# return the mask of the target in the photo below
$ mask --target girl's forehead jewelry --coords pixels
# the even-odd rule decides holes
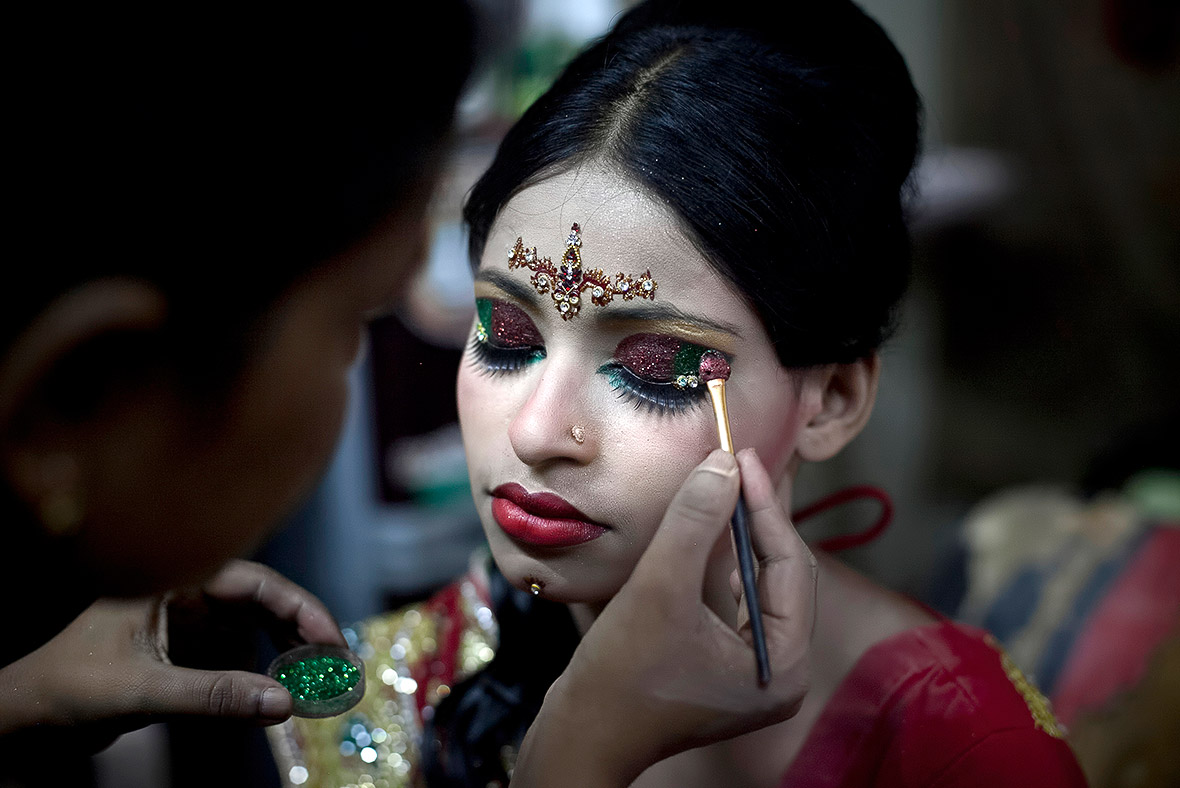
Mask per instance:
[[[629,300],[638,297],[653,300],[659,284],[651,277],[650,270],[637,277],[618,272],[613,278],[605,275],[601,269],[582,269],[580,249],[582,244],[579,224],[574,223],[567,239],[566,249],[559,265],[555,266],[550,257],[540,258],[535,247],[525,249],[522,238],[518,237],[514,246],[508,249],[508,264],[510,269],[527,268],[534,272],[529,281],[539,294],[550,293],[555,306],[563,318],[569,320],[578,314],[584,294],[589,291],[591,303],[604,307],[616,296]]]

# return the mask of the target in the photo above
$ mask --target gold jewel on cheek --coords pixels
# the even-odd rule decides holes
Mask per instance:
[[[559,266],[554,266],[550,257],[540,258],[535,247],[526,249],[520,236],[508,251],[509,269],[526,268],[534,272],[529,281],[539,294],[551,293],[555,307],[564,319],[569,320],[578,314],[584,296],[588,290],[592,304],[605,307],[616,296],[629,300],[637,297],[653,300],[659,284],[651,277],[650,269],[638,277],[619,272],[611,279],[600,269],[582,269],[580,249],[582,244],[579,224],[574,223],[567,239],[566,249]]]

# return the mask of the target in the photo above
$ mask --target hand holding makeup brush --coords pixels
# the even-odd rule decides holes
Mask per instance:
[[[732,737],[787,719],[798,711],[808,687],[810,642],[814,618],[816,569],[813,556],[794,530],[763,465],[751,450],[734,455],[718,450],[697,467],[678,491],[656,535],[632,575],[588,631],[568,667],[551,689],[522,746],[513,777],[513,786],[628,786],[647,766],[683,750]],[[709,553],[729,523],[740,489],[747,501],[754,554],[760,566],[758,586],[772,678],[766,687],[758,685],[752,642],[722,620],[701,601]],[[580,772],[582,780],[571,784],[569,774]]]

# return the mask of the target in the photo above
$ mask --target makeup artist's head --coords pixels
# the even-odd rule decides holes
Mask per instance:
[[[729,400],[736,445],[755,447],[771,472],[782,479],[804,462],[830,458],[861,430],[871,410],[878,380],[877,348],[888,335],[907,279],[909,252],[901,195],[918,147],[919,102],[902,59],[880,28],[849,3],[825,3],[794,10],[779,24],[677,2],[672,25],[662,3],[642,6],[578,59],[512,129],[466,205],[482,315],[457,386],[474,495],[498,565],[513,585],[542,582],[547,597],[567,601],[603,601],[624,582],[688,471],[717,443],[704,389],[677,389],[665,360],[694,346],[721,350],[732,359]],[[582,269],[650,276],[659,284],[655,296],[593,305],[588,287],[575,317],[566,320],[555,300],[534,290],[528,265],[510,270],[505,250],[517,240],[559,263],[573,222],[580,224]],[[545,514],[545,501],[520,498],[520,490],[556,493],[606,530],[575,527],[557,541],[595,537],[572,546],[534,545],[551,537],[526,512]],[[714,25],[716,13],[763,31],[767,35]]]
[[[447,31],[447,58],[436,58],[432,35],[397,37],[408,21],[397,7],[344,20],[318,10],[307,15],[152,15],[127,21],[105,11],[101,18],[27,27],[30,64],[52,62],[52,69],[24,86],[7,128],[21,139],[10,146],[10,219],[27,252],[9,260],[0,318],[0,425],[6,546],[49,550],[67,577],[105,592],[139,592],[192,580],[253,546],[315,481],[334,446],[345,401],[347,369],[356,355],[367,313],[388,304],[418,262],[426,227],[425,209],[469,58],[470,35],[462,2],[441,2],[416,10],[423,32]]]

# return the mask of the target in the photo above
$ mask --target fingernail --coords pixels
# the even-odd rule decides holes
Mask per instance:
[[[284,690],[272,687],[263,691],[259,703],[259,713],[261,717],[272,719],[283,719],[290,715],[291,703],[290,695]]]
[[[737,464],[734,455],[722,449],[717,449],[712,451],[700,467],[701,469],[719,473],[726,476],[732,475],[737,472]]]

